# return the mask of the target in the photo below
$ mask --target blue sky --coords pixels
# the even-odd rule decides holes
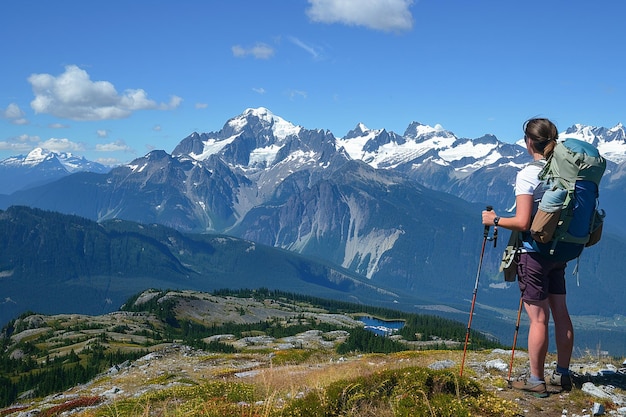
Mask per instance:
[[[552,118],[561,131],[576,123],[610,128],[625,120],[626,88],[623,22],[626,1],[383,0],[89,0],[19,0],[0,5],[0,159],[29,152],[34,146],[69,152],[108,164],[126,163],[156,148],[170,152],[187,134],[220,130],[226,121],[251,107],[264,107],[292,123],[311,129],[327,129],[340,138],[360,122],[372,129],[384,128],[401,134],[412,121],[448,129],[459,137],[475,138],[489,133],[508,143],[520,139],[522,121],[537,115]]]

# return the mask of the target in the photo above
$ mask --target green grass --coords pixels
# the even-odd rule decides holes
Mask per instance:
[[[461,378],[455,371],[437,371],[421,367],[410,366],[405,368],[385,370],[336,380],[309,390],[303,395],[293,396],[277,387],[270,387],[266,379],[263,385],[230,381],[211,381],[196,385],[179,385],[157,391],[151,391],[137,398],[126,399],[80,412],[77,416],[90,417],[129,417],[153,415],[182,416],[217,416],[221,417],[260,416],[274,417],[317,416],[443,416],[456,417],[471,416],[500,417],[517,416],[519,412],[516,406],[487,392],[477,383],[467,378]]]

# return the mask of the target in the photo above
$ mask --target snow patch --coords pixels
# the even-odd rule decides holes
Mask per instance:
[[[275,159],[278,153],[282,146],[274,144],[263,148],[258,148],[252,151],[249,158],[249,166],[256,166],[258,165],[266,167],[270,165]]]
[[[364,125],[360,125],[361,130],[367,134],[352,138],[345,138],[336,140],[336,144],[337,148],[343,147],[348,154],[351,158],[356,160],[360,160],[365,158],[365,154],[363,150],[364,147],[369,140],[374,139],[378,135],[379,131],[369,131]]]
[[[486,158],[494,149],[494,145],[488,144],[475,144],[471,140],[456,146],[441,150],[439,153],[440,157],[447,161],[455,161],[468,157],[477,158]]]
[[[237,134],[225,139],[220,140],[213,138],[207,140],[203,143],[204,147],[201,154],[190,154],[191,157],[197,160],[206,160],[210,156],[218,153],[225,147],[234,141],[240,134]]]

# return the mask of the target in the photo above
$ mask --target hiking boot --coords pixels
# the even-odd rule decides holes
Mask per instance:
[[[555,369],[549,379],[549,385],[560,388],[561,391],[571,391],[572,387],[572,382],[570,374],[564,374],[558,373]]]
[[[512,382],[511,386],[516,389],[524,391],[532,394],[537,397],[542,398],[546,397],[549,395],[546,388],[546,384],[544,381],[538,382],[531,382],[525,379]]]

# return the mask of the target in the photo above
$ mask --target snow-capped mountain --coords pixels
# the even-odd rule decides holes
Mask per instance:
[[[254,174],[264,170],[273,170],[277,167],[287,165],[294,169],[312,165],[328,163],[327,159],[336,153],[334,135],[320,130],[309,130],[296,126],[273,114],[265,108],[247,109],[243,114],[229,120],[219,132],[205,133],[201,134],[195,133],[184,139],[172,152],[172,156],[186,155],[200,161],[207,160],[210,156],[217,155],[232,167],[240,169],[249,174]]]
[[[65,152],[56,152],[40,148],[35,148],[26,155],[21,155],[4,159],[0,161],[0,165],[10,167],[32,167],[40,165],[50,161],[58,162],[62,167],[70,173],[81,171],[86,171],[100,173],[106,173],[109,169],[103,165],[96,162],[90,161],[83,157],[78,156]]]
[[[524,155],[524,150],[515,145],[501,143],[494,136],[486,136],[475,140],[458,138],[452,133],[439,126],[432,127],[415,122],[410,124],[402,136],[382,129],[372,130],[360,123],[343,138],[336,138],[327,131],[306,129],[292,124],[264,108],[249,109],[226,123],[221,131],[201,134],[195,133],[184,139],[173,151],[173,155],[188,155],[198,160],[204,160],[211,155],[218,155],[230,164],[253,170],[270,168],[284,161],[288,154],[291,161],[297,161],[304,165],[320,158],[320,151],[332,151],[348,155],[350,159],[361,160],[378,169],[400,169],[408,172],[429,160],[443,166],[451,166],[457,171],[467,173],[488,165],[511,162]],[[314,149],[321,143],[303,141],[305,135],[311,140],[312,135],[325,137],[321,140],[327,144],[326,149]],[[292,152],[295,144],[299,148],[297,152]]]
[[[474,170],[478,168],[484,163],[492,163],[501,158],[497,151],[497,140],[493,138],[479,141],[463,140],[458,139],[454,134],[439,127],[431,127],[414,122],[406,130],[403,136],[384,130],[371,130],[360,124],[343,138],[338,140],[338,146],[344,147],[353,159],[360,159],[375,168],[390,169],[400,169],[404,171],[414,170],[424,163],[430,161],[443,166],[451,166],[460,171]]]
[[[498,203],[505,208],[512,208],[515,196],[510,192],[517,171],[530,160],[523,143],[512,144],[500,142],[496,137],[489,135],[474,139],[460,138],[440,126],[433,127],[414,122],[410,124],[402,135],[383,129],[369,129],[361,122],[343,138],[336,138],[327,131],[306,129],[292,124],[264,108],[250,109],[228,121],[220,132],[195,133],[184,139],[174,150],[172,155],[186,155],[201,161],[215,154],[232,168],[241,170],[259,186],[261,200],[251,200],[252,206],[272,193],[275,185],[292,173],[307,167],[325,167],[331,157],[363,161],[372,167],[400,173],[432,189],[447,192],[472,202]],[[626,157],[626,143],[623,126],[619,124],[611,129],[575,125],[561,133],[560,137],[575,137],[597,145],[612,167],[623,162]],[[612,181],[608,176],[605,182]]]
[[[576,124],[568,129],[559,136],[562,137],[573,137],[591,143],[597,147],[600,152],[606,159],[615,163],[620,164],[626,160],[626,132],[622,124],[620,123],[609,129],[602,127],[595,127]]]
[[[110,170],[103,165],[69,153],[59,153],[40,148],[35,148],[26,155],[10,157],[0,161],[0,194],[9,194],[18,190],[47,183],[58,179],[71,173],[84,171],[98,173],[105,173]]]
[[[144,177],[154,170],[145,167],[165,158],[178,163],[184,173],[176,180],[185,182],[181,197],[192,200],[185,218],[193,219],[185,229],[227,231],[243,219],[250,210],[287,193],[297,192],[326,177],[339,166],[351,160],[359,160],[373,168],[399,174],[428,188],[454,195],[470,202],[491,204],[500,209],[513,208],[514,198],[511,188],[518,169],[530,160],[522,143],[512,144],[501,142],[491,134],[475,139],[461,138],[440,126],[431,127],[417,122],[410,123],[402,135],[383,129],[372,130],[360,123],[343,138],[336,138],[328,131],[319,129],[311,130],[293,124],[265,108],[249,109],[227,121],[220,131],[204,133],[195,132],[182,140],[168,156],[163,152],[138,159],[114,172],[129,171],[139,177]],[[76,171],[103,172],[106,168],[66,154],[56,154],[38,149],[25,156],[10,158],[0,163],[4,173],[4,192],[24,188],[26,184],[42,184]],[[609,196],[608,201],[621,201],[622,179],[626,170],[621,164],[626,157],[626,143],[624,127],[620,123],[611,129],[575,125],[560,134],[561,138],[574,137],[596,144],[610,163],[602,185],[615,195]],[[214,196],[210,203],[200,198],[202,182],[194,177],[205,170],[212,182],[232,178],[220,190],[235,187],[222,197]],[[146,219],[166,222],[167,202],[155,202],[154,216],[147,215]],[[127,210],[121,200],[118,205],[97,211],[102,218],[111,218]],[[211,211],[211,203],[216,205],[219,199],[220,216]],[[9,167],[19,167],[20,175],[8,172]],[[284,181],[295,175],[299,182],[293,184]],[[28,176],[23,173],[30,169]]]

